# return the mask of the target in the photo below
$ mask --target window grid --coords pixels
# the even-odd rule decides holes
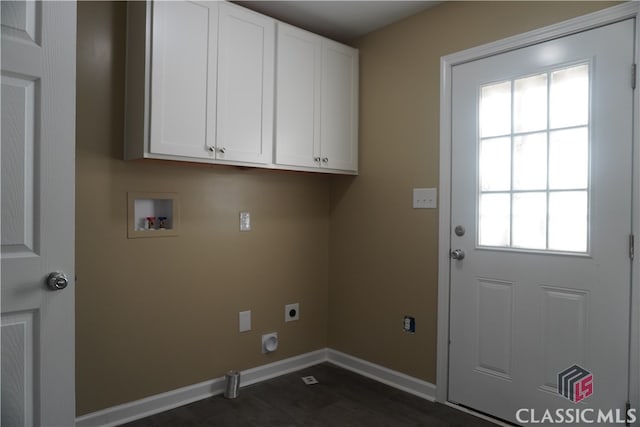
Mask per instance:
[[[478,185],[479,203],[483,195],[496,194],[502,194],[509,197],[509,219],[508,240],[505,245],[481,245],[481,230],[478,226],[477,242],[479,246],[550,251],[571,252],[588,252],[589,243],[588,234],[589,223],[588,219],[590,170],[589,166],[590,160],[590,149],[589,136],[590,124],[589,115],[587,114],[586,124],[582,124],[551,128],[552,77],[553,73],[574,68],[586,66],[587,82],[589,81],[589,71],[588,64],[580,64],[569,67],[551,70],[530,77],[546,75],[546,125],[544,129],[529,130],[516,132],[515,118],[516,114],[516,82],[527,77],[516,78],[480,87],[481,92],[484,87],[509,83],[510,111],[510,133],[504,134],[492,134],[488,136],[479,136],[480,148],[484,141],[501,138],[509,138],[510,178],[510,186],[508,190],[482,190],[481,177],[477,180]],[[551,134],[556,131],[585,129],[587,136],[587,175],[586,186],[566,188],[551,188]],[[576,250],[550,249],[550,211],[552,195],[571,192],[585,192],[587,199],[587,226],[585,231],[586,245],[585,250]],[[546,209],[544,232],[544,248],[535,248],[523,246],[514,246],[514,195],[530,193],[545,193]],[[541,133],[545,133],[546,167],[546,176],[544,188],[526,189],[516,189],[515,175],[515,146],[517,138]],[[477,208],[478,221],[480,225],[480,208]],[[588,103],[591,99],[587,94]],[[478,171],[482,166],[478,164]]]

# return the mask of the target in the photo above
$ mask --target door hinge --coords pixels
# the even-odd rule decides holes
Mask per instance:
[[[637,73],[637,67],[635,63],[631,65],[631,85],[632,89],[635,89],[636,87]]]
[[[633,234],[630,234],[629,237],[629,257],[632,261],[634,259],[635,253],[635,243],[634,241],[635,239]]]
[[[625,404],[625,424],[626,426],[630,426],[630,416],[629,414],[631,409],[631,405],[629,401],[628,400]]]

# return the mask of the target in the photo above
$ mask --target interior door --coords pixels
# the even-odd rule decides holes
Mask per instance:
[[[530,407],[541,416],[545,409],[574,408],[582,397],[581,408],[623,409],[628,397],[630,257],[632,166],[632,92],[630,72],[634,58],[634,21],[629,20],[453,67],[452,76],[452,169],[449,400],[505,420],[517,422],[516,410]],[[570,399],[558,393],[558,375],[575,364],[591,376],[591,394],[586,390]]]
[[[1,5],[2,105],[1,154],[2,205],[1,230],[1,426],[71,426],[75,425],[74,316],[74,223],[76,3],[72,2],[3,1]],[[59,272],[47,285],[46,280],[50,272]]]

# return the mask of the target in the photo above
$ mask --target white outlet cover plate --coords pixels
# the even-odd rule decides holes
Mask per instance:
[[[243,332],[250,331],[251,329],[251,311],[249,310],[247,311],[243,311],[239,312],[239,332]]]
[[[287,322],[299,320],[299,303],[292,303],[294,304],[289,304],[285,305],[285,322]],[[291,313],[292,310],[295,310],[295,315],[292,316]]]
[[[433,209],[437,207],[437,188],[413,188],[413,209]]]

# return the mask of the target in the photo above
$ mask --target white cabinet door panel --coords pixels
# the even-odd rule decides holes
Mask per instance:
[[[278,41],[276,95],[276,164],[315,167],[320,166],[320,105],[322,38],[316,35],[285,24],[280,23],[278,27]]]
[[[358,51],[330,40],[324,40],[323,56],[322,93],[321,137],[322,157],[322,166],[333,169],[352,170],[357,170],[358,156],[357,150],[358,106]]]
[[[213,153],[206,148],[215,145],[215,112],[217,37],[218,4],[214,3],[185,2],[153,2],[151,86],[151,116],[150,149],[151,153],[196,157],[212,157]]]
[[[220,4],[218,82],[217,159],[222,160],[239,161],[257,163],[268,163],[272,162],[275,34],[275,20],[229,4]]]

